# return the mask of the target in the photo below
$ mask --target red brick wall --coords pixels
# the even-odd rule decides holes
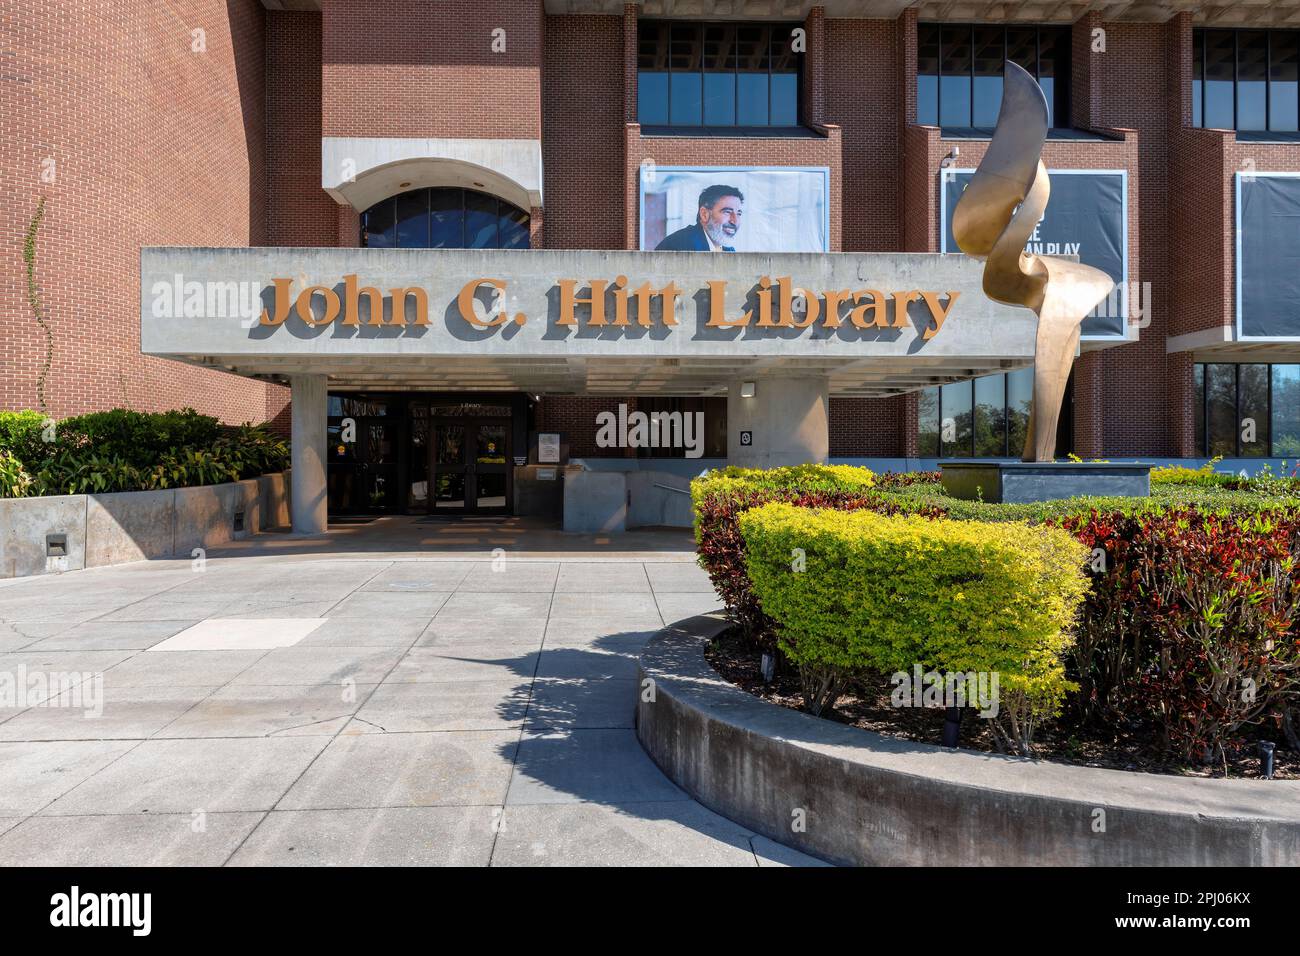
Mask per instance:
[[[907,443],[909,427],[914,433],[915,427],[914,411],[909,420],[907,395],[880,399],[841,397],[832,396],[829,405],[830,456],[834,458],[847,457],[902,457],[908,454]]]
[[[323,131],[325,136],[505,138],[539,138],[541,129],[541,71],[544,16],[541,0],[390,0],[370,3],[353,0],[322,0],[323,40],[321,67],[323,90]],[[505,30],[505,52],[493,52],[494,29]]]
[[[624,34],[622,17],[580,15],[547,17],[543,88],[542,135],[545,201],[549,214],[544,246],[555,249],[622,249],[626,227],[624,219],[623,68]]]
[[[877,252],[902,250],[908,217],[904,213],[904,192],[900,185],[902,151],[899,138],[906,126],[899,120],[910,99],[914,111],[915,90],[899,83],[909,55],[907,37],[911,35],[912,72],[916,71],[914,33],[902,29],[900,21],[831,19],[826,22],[825,59],[826,63],[825,120],[840,128],[842,159],[841,250],[848,252]],[[907,399],[901,396],[886,399],[832,398],[830,406],[830,453],[832,457],[903,456],[907,453],[908,430]]]
[[[1167,151],[1168,101],[1164,74],[1166,55],[1166,27],[1162,24],[1104,23],[1094,16],[1076,27],[1076,56],[1081,48],[1091,64],[1093,98],[1087,105],[1091,121],[1098,127],[1138,130],[1139,143],[1129,172],[1129,280],[1150,283],[1151,316],[1137,343],[1106,349],[1076,365],[1075,401],[1076,451],[1085,457],[1175,454],[1165,414],[1169,391],[1166,369],[1165,343],[1171,316],[1167,297],[1168,199]],[[1091,52],[1091,28],[1104,29],[1105,52]]]
[[[600,448],[595,444],[598,430],[597,414],[607,411],[617,413],[620,403],[627,405],[629,412],[636,411],[636,397],[548,395],[544,397],[535,410],[535,430],[562,433],[569,444],[569,457],[636,457],[635,449],[620,449]]]
[[[4,0],[6,78],[0,84],[0,312],[6,333],[0,343],[0,408],[37,407],[37,379],[46,359],[45,337],[28,304],[22,245],[42,195],[45,214],[36,234],[35,275],[44,316],[54,340],[45,391],[48,411],[57,417],[122,405],[154,411],[188,405],[232,422],[264,419],[268,390],[261,383],[139,354],[141,245],[241,246],[266,241],[263,60],[264,12],[258,0],[180,0],[167,4],[130,0],[106,4],[33,4]],[[54,181],[41,180],[45,161],[53,160]],[[205,50],[197,51],[195,30],[202,30]]]
[[[904,217],[900,214],[898,116],[900,105],[897,68],[897,32],[893,20],[827,20],[827,121],[840,127],[842,158],[842,250],[867,252],[896,251],[901,248]]]
[[[273,11],[266,13],[266,161],[268,185],[268,246],[356,246],[359,242],[359,225],[353,225],[347,236],[348,225],[357,223],[357,212],[340,206],[321,188],[322,86],[321,76],[322,20],[320,13]]]

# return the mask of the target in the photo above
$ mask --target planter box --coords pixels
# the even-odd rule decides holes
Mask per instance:
[[[15,577],[85,568],[87,495],[32,497],[0,500],[0,577]],[[62,554],[49,554],[51,540],[61,537],[63,541]]]
[[[288,525],[288,481],[283,473],[238,482],[192,488],[86,495],[0,499],[0,579],[112,565],[147,559],[189,557],[195,548],[209,549],[259,533],[265,528]],[[49,553],[58,541],[62,541],[62,554]]]
[[[661,630],[644,649],[635,686],[637,737],[662,772],[708,808],[775,841],[833,862],[855,865],[964,866],[1287,866],[1300,859],[1300,782],[1179,777],[1068,765],[930,745],[881,735],[791,710],[752,696],[723,680],[705,661],[704,648],[727,624],[721,613],[682,620]]]
[[[162,490],[85,496],[88,502],[86,517],[86,567],[98,567],[145,559],[169,557],[173,554],[176,490]]]

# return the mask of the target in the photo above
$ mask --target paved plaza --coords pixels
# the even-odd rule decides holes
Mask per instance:
[[[753,865],[814,863],[705,809],[660,773],[643,752],[632,729],[637,655],[662,624],[717,608],[720,602],[693,557],[689,532],[671,531],[579,538],[510,521],[429,523],[386,519],[311,539],[268,534],[196,560],[156,562],[0,582],[0,865],[271,865],[294,864],[527,865]]]

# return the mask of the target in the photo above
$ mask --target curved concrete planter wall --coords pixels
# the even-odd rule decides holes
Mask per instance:
[[[636,731],[645,749],[666,774],[707,807],[782,844],[841,863],[867,865],[1295,865],[1300,859],[1300,783],[1285,781],[1205,780],[1079,767],[945,748],[890,738],[806,715],[759,700],[722,680],[703,658],[706,643],[727,625],[720,615],[705,615],[664,628],[647,646],[640,662]],[[653,680],[653,701],[646,700],[644,680]]]
[[[289,524],[287,472],[231,483],[179,489],[102,494],[0,499],[0,578],[75,570],[154,558],[189,557],[194,547],[211,548],[264,530]],[[63,536],[62,554],[49,555],[49,536]]]

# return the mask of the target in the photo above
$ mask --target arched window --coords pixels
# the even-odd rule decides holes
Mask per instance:
[[[529,213],[493,195],[463,188],[425,188],[407,191],[388,198],[372,206],[361,214],[361,246],[376,248],[480,248],[529,249]]]

